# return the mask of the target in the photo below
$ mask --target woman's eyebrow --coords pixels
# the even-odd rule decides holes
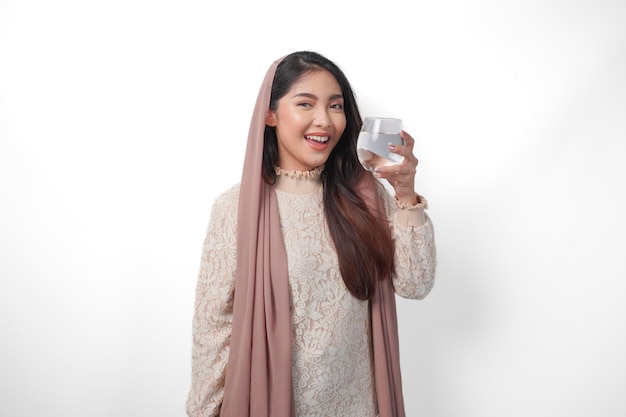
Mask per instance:
[[[293,96],[294,97],[304,97],[314,99],[318,99],[319,97],[313,94],[309,93],[298,93]],[[329,97],[329,99],[333,100],[338,99],[343,99],[343,95],[341,94],[334,94]]]

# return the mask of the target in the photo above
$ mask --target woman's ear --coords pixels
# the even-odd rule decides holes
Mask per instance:
[[[276,126],[276,119],[275,114],[272,110],[268,110],[265,121],[267,126],[274,127]]]

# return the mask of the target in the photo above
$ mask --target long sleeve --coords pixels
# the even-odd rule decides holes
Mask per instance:
[[[436,250],[433,225],[431,219],[425,211],[427,204],[425,200],[415,208],[407,209],[398,207],[393,198],[385,189],[382,193],[386,212],[388,217],[395,243],[395,266],[396,272],[393,278],[394,291],[401,297],[412,299],[422,299],[430,292],[434,284],[436,269]]]
[[[238,187],[234,187],[215,199],[203,248],[197,284],[195,305],[192,330],[192,377],[191,386],[186,405],[186,411],[189,417],[215,417],[219,415],[223,394],[226,367],[228,361],[230,337],[232,328],[232,319],[236,258],[236,224],[238,193]]]

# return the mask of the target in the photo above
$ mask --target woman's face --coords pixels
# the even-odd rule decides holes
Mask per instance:
[[[325,70],[319,70],[305,74],[279,101],[276,111],[269,110],[266,121],[267,125],[275,127],[278,145],[278,167],[289,170],[311,170],[324,164],[343,133],[346,126],[346,119],[344,111],[344,102],[340,86],[332,74]]]

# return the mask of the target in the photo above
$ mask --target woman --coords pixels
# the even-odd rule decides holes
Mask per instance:
[[[406,144],[390,150],[405,157],[401,165],[376,168],[373,174],[363,169],[357,160],[356,141],[362,121],[347,77],[335,64],[317,53],[305,51],[288,55],[271,65],[260,91],[250,127],[242,181],[222,194],[214,203],[204,247],[197,289],[193,331],[192,385],[187,402],[188,416],[310,417],[315,416],[404,417],[399,364],[397,328],[394,295],[416,299],[424,298],[433,286],[435,270],[435,249],[432,223],[425,212],[426,201],[413,190],[417,160],[412,152],[414,140],[406,131],[401,133]],[[390,181],[394,189],[394,198],[373,176]]]

